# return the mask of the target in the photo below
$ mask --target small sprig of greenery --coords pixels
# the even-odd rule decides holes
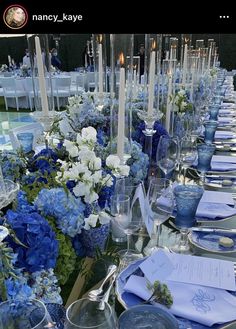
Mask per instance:
[[[173,298],[166,284],[162,284],[161,282],[157,280],[157,282],[156,280],[152,286],[150,283],[147,283],[147,287],[148,289],[153,291],[153,292],[150,298],[146,301],[143,303],[155,302],[159,303],[166,306],[166,307],[170,308],[173,303]]]

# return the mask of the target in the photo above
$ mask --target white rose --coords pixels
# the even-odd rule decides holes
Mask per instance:
[[[82,163],[86,163],[84,164],[88,165],[90,161],[96,157],[95,153],[87,148],[88,147],[84,147],[80,149],[79,153],[79,157]]]
[[[91,127],[83,128],[81,134],[83,140],[93,141],[96,142],[97,140],[97,133],[96,129],[90,126]]]
[[[106,160],[106,165],[110,168],[117,168],[120,164],[120,158],[116,155],[109,155]]]

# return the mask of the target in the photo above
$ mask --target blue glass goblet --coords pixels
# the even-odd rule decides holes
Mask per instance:
[[[31,152],[33,147],[33,141],[34,137],[33,133],[27,132],[23,132],[25,133],[18,133],[17,136],[18,141],[19,139],[20,144],[22,147],[24,152],[27,153]]]
[[[197,146],[198,156],[198,163],[197,168],[200,172],[200,180],[199,184],[202,185],[204,185],[205,181],[205,174],[211,167],[211,163],[212,157],[215,151],[216,147],[216,146],[212,144],[210,145],[204,144],[202,144]]]
[[[189,253],[190,248],[187,242],[188,227],[189,228],[195,225],[196,221],[195,217],[197,208],[204,191],[202,187],[195,185],[179,185],[174,188],[174,195],[176,202],[177,213],[175,219],[175,225],[180,228],[181,236],[179,242],[173,249],[176,252],[185,253]]]
[[[213,120],[208,120],[204,122],[205,131],[204,134],[204,140],[206,144],[212,144],[212,143],[214,140],[216,130],[218,126],[218,122]]]
[[[209,119],[212,120],[216,120],[216,121],[218,120],[219,106],[217,105],[211,105],[213,106],[209,106],[209,112],[210,116]]]

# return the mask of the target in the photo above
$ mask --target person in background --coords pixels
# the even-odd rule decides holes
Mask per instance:
[[[58,54],[57,49],[53,48],[51,51],[51,65],[57,69],[60,70],[61,68],[61,61],[58,57]]]
[[[29,69],[31,66],[30,59],[29,50],[27,49],[25,49],[25,56],[23,58],[23,65],[27,66]]]
[[[14,29],[17,29],[21,27],[25,24],[26,20],[26,16],[24,11],[22,8],[15,6],[17,7],[12,7],[7,10],[5,17],[5,23],[10,27]]]
[[[143,44],[141,44],[139,48],[139,51],[137,55],[140,57],[140,79],[141,81],[141,76],[144,75],[144,70],[145,54],[145,49]]]

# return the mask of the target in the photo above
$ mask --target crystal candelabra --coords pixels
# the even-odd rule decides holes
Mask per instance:
[[[144,151],[149,157],[149,162],[151,165],[152,159],[152,142],[153,136],[156,132],[154,129],[154,125],[156,120],[157,121],[161,119],[163,115],[163,114],[160,110],[156,109],[155,108],[150,116],[147,111],[143,110],[138,111],[138,114],[139,118],[145,122],[145,130],[143,130],[143,132],[145,136],[145,144]]]
[[[0,210],[5,207],[9,205],[15,198],[19,189],[19,184],[13,182],[13,181],[6,179],[1,179],[0,182]]]

